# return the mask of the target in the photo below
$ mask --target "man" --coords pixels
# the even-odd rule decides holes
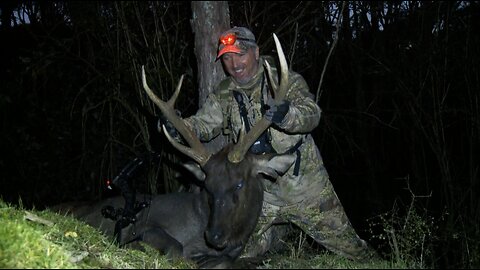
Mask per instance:
[[[259,55],[259,50],[254,35],[249,29],[242,27],[235,27],[221,34],[217,59],[221,59],[224,68],[230,76],[221,82],[195,115],[185,119],[186,124],[192,128],[201,140],[208,141],[223,133],[228,136],[229,141],[235,141],[244,123],[247,131],[264,115],[272,122],[272,126],[251,146],[250,151],[256,154],[295,152],[298,158],[285,175],[275,182],[265,181],[265,194],[263,212],[260,218],[257,232],[253,235],[244,253],[244,257],[253,257],[264,254],[269,248],[275,235],[280,232],[275,224],[292,222],[327,249],[351,259],[365,259],[370,252],[365,241],[360,239],[352,227],[332,186],[318,149],[310,133],[319,123],[321,111],[302,76],[293,71],[289,71],[289,87],[284,101],[276,105],[271,104],[271,89],[264,65],[265,60],[269,62],[275,79],[278,78],[274,58]]]

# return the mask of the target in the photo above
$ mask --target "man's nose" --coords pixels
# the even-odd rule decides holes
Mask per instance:
[[[238,57],[237,56],[233,56],[235,57],[232,57],[232,65],[235,69],[236,68],[241,64]]]

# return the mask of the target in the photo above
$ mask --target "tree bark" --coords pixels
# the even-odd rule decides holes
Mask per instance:
[[[192,29],[195,35],[195,53],[197,60],[197,65],[199,100],[199,108],[203,105],[208,95],[221,80],[225,78],[225,73],[220,61],[216,61],[218,41],[219,35],[224,31],[230,28],[230,18],[228,1],[192,1],[192,18],[191,23]],[[226,143],[226,139],[222,135],[206,145],[209,150],[216,152]]]
[[[199,94],[199,106],[204,103],[208,95],[213,89],[225,76],[222,66],[220,61],[216,61],[218,38],[221,33],[230,28],[229,19],[230,21],[228,1],[192,1],[192,28],[195,35],[195,54],[197,58]]]

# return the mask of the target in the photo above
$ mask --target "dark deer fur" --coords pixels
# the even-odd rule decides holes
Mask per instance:
[[[294,161],[295,156],[289,155],[263,155],[259,156],[248,154],[241,162],[236,164],[225,162],[229,146],[211,157],[203,169],[193,164],[186,165],[187,168],[204,181],[204,188],[198,193],[192,193],[182,192],[153,196],[148,207],[138,213],[136,223],[123,229],[120,239],[120,245],[131,244],[137,241],[142,241],[168,254],[175,256],[181,256],[198,262],[200,267],[226,267],[236,260],[243,250],[248,239],[255,227],[262,207],[263,197],[262,179],[267,178],[271,181],[287,170]],[[119,196],[104,200],[98,203],[71,210],[73,215],[109,235],[113,236],[115,221],[103,217],[100,210],[107,205],[118,209],[124,206],[124,199]],[[203,174],[206,178],[202,179]]]

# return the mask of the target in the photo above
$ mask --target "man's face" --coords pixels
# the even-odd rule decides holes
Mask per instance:
[[[258,69],[259,50],[257,46],[256,48],[249,48],[246,52],[234,53],[226,53],[221,56],[224,66],[226,70],[235,80],[238,84],[243,85],[248,83],[253,77],[256,73]]]

